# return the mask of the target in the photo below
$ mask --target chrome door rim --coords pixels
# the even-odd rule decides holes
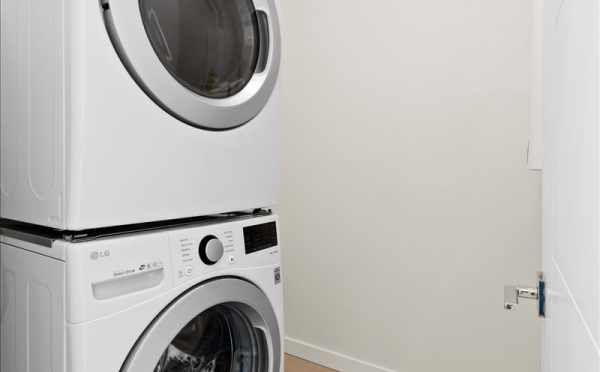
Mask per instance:
[[[224,130],[236,128],[248,122],[258,115],[267,103],[275,87],[279,74],[281,55],[280,29],[275,0],[253,0],[255,9],[264,13],[268,16],[270,45],[268,60],[265,70],[255,74],[240,92],[228,98],[218,99],[207,98],[195,93],[178,82],[165,67],[156,54],[146,33],[142,18],[138,0],[116,1],[102,0],[105,24],[111,40],[119,56],[129,73],[139,86],[157,105],[176,118],[192,126],[210,130]]]
[[[154,320],[138,340],[121,369],[122,372],[148,372],[154,369],[164,351],[181,330],[198,315],[218,305],[231,303],[240,305],[252,310],[257,314],[249,316],[262,324],[258,327],[266,335],[269,354],[269,372],[279,372],[281,363],[281,338],[277,318],[268,298],[258,287],[244,280],[236,278],[221,278],[200,284],[184,293],[164,309]]]

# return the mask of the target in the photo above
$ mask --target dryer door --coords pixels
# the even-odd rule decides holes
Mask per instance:
[[[266,104],[275,86],[279,71],[280,59],[280,34],[278,18],[274,0],[131,0],[125,1],[101,0],[106,26],[114,46],[129,73],[152,100],[170,114],[188,124],[206,129],[223,130],[237,127],[253,119]]]
[[[147,329],[131,352],[121,371],[126,372],[174,372],[178,371],[205,372],[279,372],[281,364],[281,338],[276,316],[268,299],[262,291],[252,284],[239,279],[225,278],[199,285],[183,295],[162,312]]]

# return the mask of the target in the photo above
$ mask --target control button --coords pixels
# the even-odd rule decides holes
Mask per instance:
[[[189,276],[188,277],[192,275],[193,271],[193,267],[191,266],[186,266],[184,270],[185,276]]]
[[[207,265],[213,265],[217,263],[223,257],[224,253],[224,247],[221,241],[217,237],[213,236],[206,236],[201,242],[199,248],[199,255],[202,261]]]
[[[274,281],[276,285],[281,283],[281,268],[276,268],[274,271]]]

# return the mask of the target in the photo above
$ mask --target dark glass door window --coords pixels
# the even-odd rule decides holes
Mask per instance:
[[[151,43],[160,60],[170,73],[183,85],[196,93],[209,98],[227,98],[240,92],[247,84],[254,74],[259,56],[260,42],[257,16],[252,0],[140,0],[143,23]]]
[[[253,327],[250,321],[243,311],[234,305],[224,304],[212,308],[202,313],[186,325],[172,341],[162,355],[153,372],[268,372],[268,355],[266,341],[261,331]]]

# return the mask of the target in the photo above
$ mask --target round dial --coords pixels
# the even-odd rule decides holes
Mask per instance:
[[[201,242],[199,248],[199,255],[202,261],[207,265],[213,265],[217,263],[223,257],[224,253],[224,248],[222,243],[217,237],[213,236],[206,236]]]

